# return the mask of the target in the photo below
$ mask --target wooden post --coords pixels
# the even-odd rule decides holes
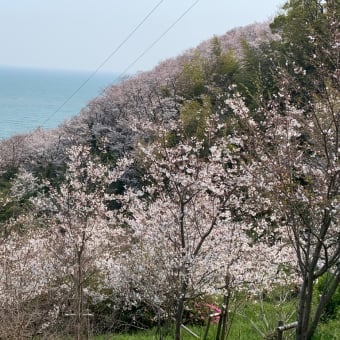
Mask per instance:
[[[277,332],[277,340],[283,340],[283,332],[282,327],[284,324],[284,323],[281,319],[278,323]]]

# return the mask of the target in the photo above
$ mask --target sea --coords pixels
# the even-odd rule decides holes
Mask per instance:
[[[39,69],[19,68],[0,66],[0,140],[2,140],[18,134],[26,133],[40,127],[47,129],[54,128],[66,120],[78,114],[83,107],[92,99],[100,94],[107,86],[118,82],[119,73],[97,73],[90,80],[91,72],[48,70]]]

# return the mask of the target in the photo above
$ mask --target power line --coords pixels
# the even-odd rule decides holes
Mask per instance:
[[[141,58],[159,42],[175,25],[190,11],[194,8],[193,7],[197,5],[200,0],[196,0],[193,4],[182,13],[166,30],[154,41],[131,63],[119,76],[119,78],[121,78],[126,74],[128,70],[136,64]]]
[[[43,124],[44,124],[48,121],[68,103],[80,90],[82,88],[88,83],[101,68],[123,45],[134,33],[160,5],[165,0],[161,0],[149,13],[136,27],[110,55],[105,59],[87,79],[74,91],[72,95],[67,98],[63,103],[63,104],[59,106],[57,110],[45,120]],[[200,0],[196,0],[193,4],[186,9],[163,33],[148,46],[131,64],[129,64],[119,76],[118,78],[122,78],[127,72],[132,67],[149,51],[186,15],[197,5]]]
[[[43,125],[56,115],[81,89],[90,81],[107,62],[118,52],[121,48],[133,35],[145,22],[156,10],[165,0],[160,0],[151,10],[142,20],[128,35],[116,48],[113,52],[110,53],[88,77],[57,109],[49,116],[43,121]]]

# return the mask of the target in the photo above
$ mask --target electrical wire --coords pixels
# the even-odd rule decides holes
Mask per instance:
[[[57,110],[45,120],[43,124],[44,124],[48,121],[57,113],[83,88],[105,64],[124,44],[137,30],[147,19],[159,6],[164,0],[161,0],[150,12],[141,22],[115,50],[105,59],[87,79],[74,91],[72,95],[67,98],[63,103],[63,104],[59,106]],[[163,33],[150,44],[132,63],[131,62],[117,78],[120,79],[125,76],[128,71],[148,52],[179,22],[197,5],[200,0],[196,0],[193,4],[186,9]]]
[[[119,76],[119,78],[121,78],[127,74],[128,70],[132,67],[148,52],[168,33],[181,19],[197,5],[200,0],[196,0],[193,4],[182,13],[168,28],[155,40],[126,68],[125,69]]]
[[[75,95],[91,80],[108,61],[120,50],[123,46],[134,34],[146,21],[156,10],[165,0],[160,0],[142,20],[128,35],[103,61],[98,66],[88,77],[68,98],[49,116],[44,120],[42,125],[46,124],[49,120],[53,118]]]

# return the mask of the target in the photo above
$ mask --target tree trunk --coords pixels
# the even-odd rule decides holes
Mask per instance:
[[[228,311],[229,297],[226,295],[224,295],[221,309],[220,318],[219,320],[217,332],[215,340],[224,340],[226,339],[228,320]]]
[[[177,308],[175,318],[175,335],[174,340],[181,340],[181,328],[183,316],[185,302],[188,285],[188,269],[186,263],[181,263],[180,272],[179,270],[180,278],[180,288],[179,297],[177,303]],[[180,216],[179,231],[181,242],[182,255],[181,257],[183,261],[186,257],[186,253],[185,248],[186,250],[185,229],[184,219],[185,213],[185,204],[182,198],[180,198]]]
[[[77,303],[76,316],[76,340],[82,340],[83,327],[82,322],[82,316],[83,312],[82,307],[81,288],[79,285],[77,288],[77,298],[76,305]]]
[[[229,315],[229,305],[230,295],[228,290],[226,295],[224,295],[223,304],[223,318],[222,325],[221,340],[226,340],[227,336],[228,323]]]
[[[312,273],[307,272],[304,278],[304,281],[301,289],[300,296],[300,301],[298,311],[298,325],[296,329],[296,340],[308,340],[308,331],[310,323],[310,318],[312,305],[313,289],[314,288],[313,283]]]
[[[329,302],[331,299],[340,283],[340,272],[336,273],[332,282],[328,288],[326,292],[323,293],[319,302],[317,308],[315,312],[314,317],[309,326],[306,339],[311,339],[314,334],[318,324],[323,311],[324,311],[325,307]]]
[[[230,283],[230,277],[228,273],[225,278],[225,284],[226,294],[224,294],[223,299],[221,310],[220,317],[217,334],[216,336],[216,340],[224,340],[227,338],[227,334],[229,314],[230,292],[230,287],[229,289]]]
[[[81,248],[77,253],[77,262],[76,285],[76,326],[75,324],[76,330],[75,339],[78,340],[82,340],[83,338],[84,329],[83,324],[83,313],[84,315],[83,306],[83,289],[82,262],[82,255],[84,247],[83,248],[83,244]],[[84,234],[83,237],[84,239]]]
[[[187,280],[186,276],[185,276],[182,283],[181,287],[180,294],[178,301],[177,309],[175,319],[175,335],[174,339],[177,340],[181,340],[181,328],[185,303],[187,290],[188,287]]]
[[[76,322],[76,340],[82,340],[83,338],[83,296],[82,285],[80,285],[78,286],[77,299],[77,303]]]

